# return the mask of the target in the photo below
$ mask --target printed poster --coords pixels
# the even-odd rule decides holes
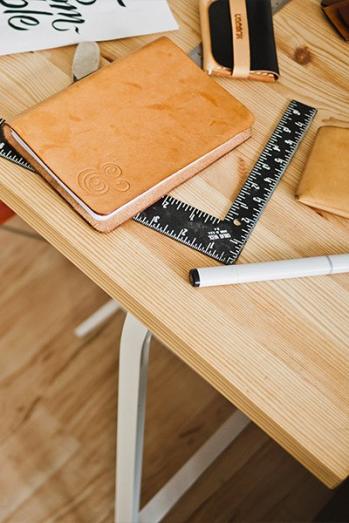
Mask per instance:
[[[100,41],[175,30],[178,26],[166,0],[0,0],[0,55],[58,47],[85,41]]]

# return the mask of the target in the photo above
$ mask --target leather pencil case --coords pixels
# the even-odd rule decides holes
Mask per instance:
[[[204,69],[210,75],[256,80],[267,82],[274,82],[279,76],[279,71],[274,33],[271,4],[269,0],[200,0],[200,13],[204,60]]]

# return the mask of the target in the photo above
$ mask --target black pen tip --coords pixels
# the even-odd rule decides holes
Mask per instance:
[[[200,285],[200,278],[199,271],[196,269],[191,269],[189,273],[189,280],[192,286],[195,287],[199,287]]]

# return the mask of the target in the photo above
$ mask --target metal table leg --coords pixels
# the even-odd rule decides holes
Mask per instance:
[[[139,513],[144,431],[145,409],[148,362],[151,333],[136,319],[128,313],[125,320],[120,345],[117,429],[116,475],[116,499],[115,522],[120,523],[137,523],[139,519]]]
[[[124,324],[120,346],[117,443],[116,486],[116,500],[115,523],[158,523],[200,476],[246,427],[250,421],[245,415],[237,411],[223,424],[160,490],[147,504],[140,512],[140,498],[142,463],[147,377],[149,350],[151,334],[141,323],[128,313]]]

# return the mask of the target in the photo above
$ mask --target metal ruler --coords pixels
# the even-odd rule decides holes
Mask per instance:
[[[35,172],[33,167],[22,157],[8,144],[3,134],[2,124],[6,121],[0,117],[0,156],[17,164],[33,172]]]
[[[223,221],[192,206],[170,196],[164,197],[150,207],[133,218],[136,222],[140,223],[212,258],[226,264],[232,264],[236,261],[249,237],[305,134],[317,111],[313,108],[294,100],[289,105],[252,170],[249,176]],[[32,171],[32,167],[3,141],[0,150],[0,155]]]
[[[166,196],[144,211],[135,216],[134,220],[201,252],[214,259],[226,264],[233,264],[239,256],[246,242],[254,228],[305,134],[317,111],[313,108],[294,100],[289,105],[252,170],[249,176],[223,221],[170,196]]]

